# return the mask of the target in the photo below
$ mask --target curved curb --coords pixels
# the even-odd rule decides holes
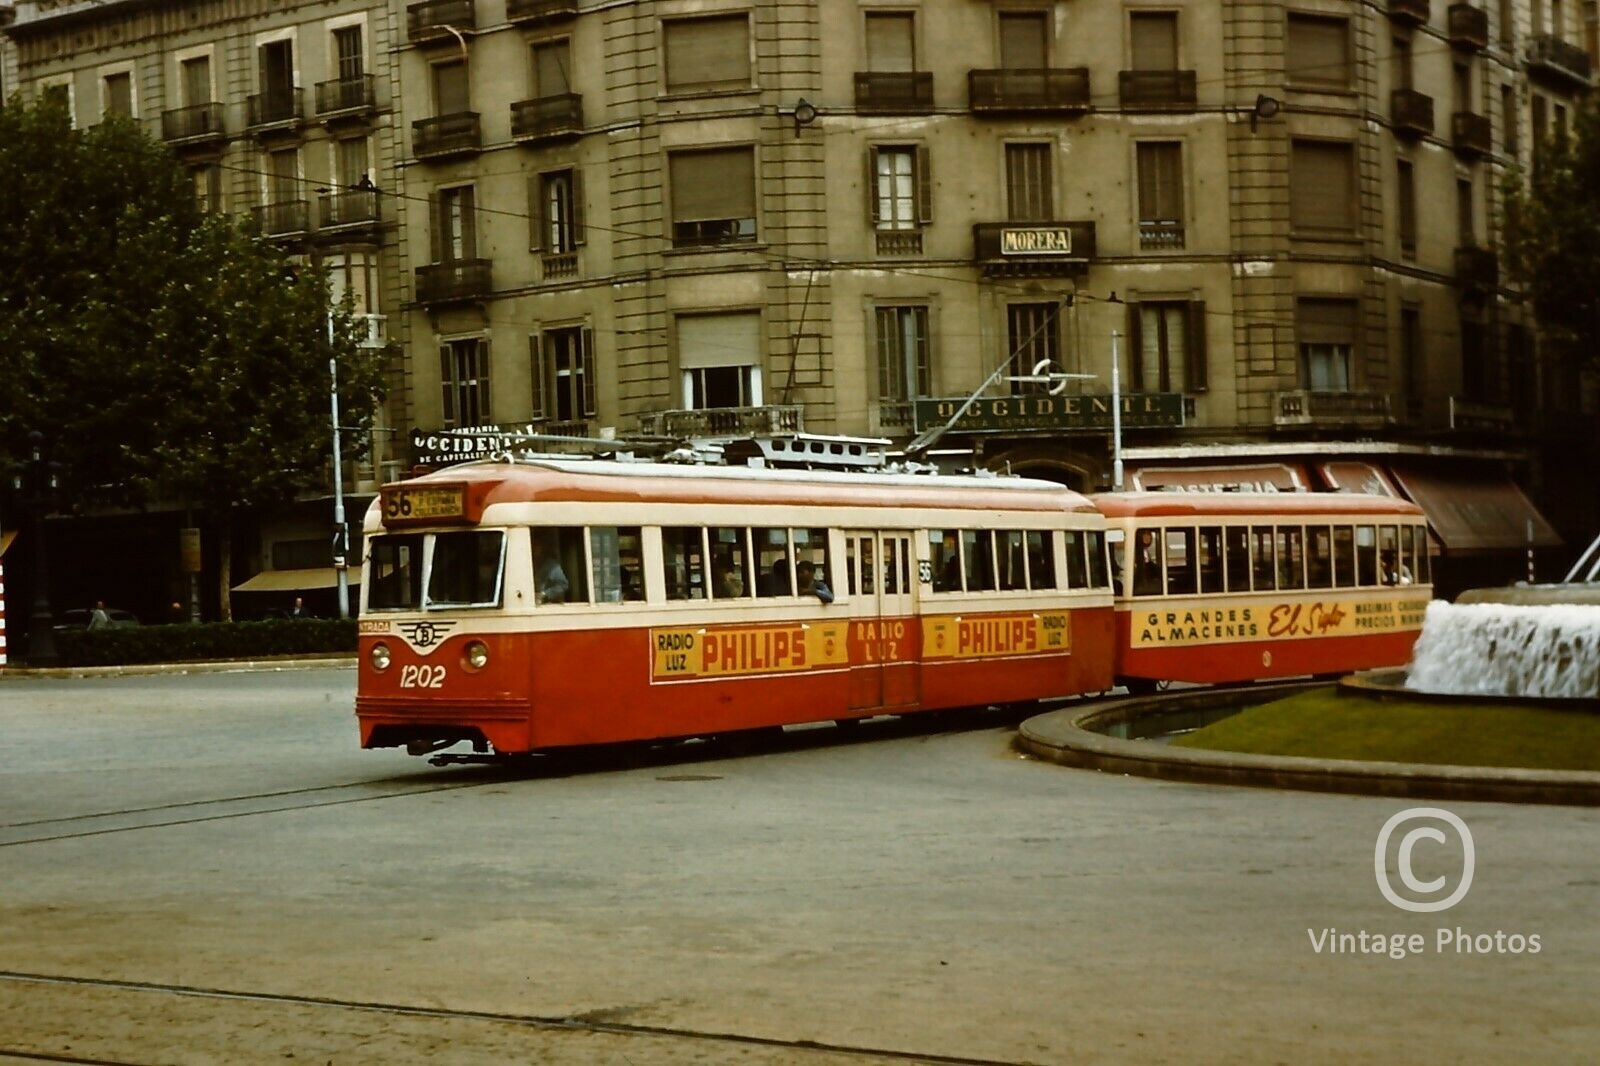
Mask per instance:
[[[1174,781],[1424,799],[1600,806],[1600,772],[1496,768],[1257,755],[1212,750],[1175,748],[1147,741],[1122,739],[1092,730],[1128,724],[1156,705],[1172,711],[1215,711],[1245,702],[1258,703],[1315,684],[1259,686],[1246,690],[1202,690],[1051,712],[1028,719],[1020,725],[1015,744],[1029,754],[1067,766]]]
[[[33,668],[8,666],[0,669],[0,683],[8,678],[25,679],[76,679],[133,676],[245,672],[266,672],[296,670],[354,668],[357,662],[355,655],[341,653],[330,656],[251,660],[221,660],[86,667]]]

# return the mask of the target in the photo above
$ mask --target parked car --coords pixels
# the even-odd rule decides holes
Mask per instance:
[[[61,631],[88,629],[92,609],[70,609],[64,611],[56,612],[54,630]],[[109,607],[105,609],[113,628],[133,627],[141,624],[139,620],[132,612],[122,609]]]

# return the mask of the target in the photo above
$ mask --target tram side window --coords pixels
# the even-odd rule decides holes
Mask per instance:
[[[752,560],[749,544],[750,531],[746,528],[712,527],[707,530],[711,553],[711,596],[716,599],[750,598],[755,594],[755,579],[752,573]]]
[[[1224,592],[1222,532],[1221,527],[1201,527],[1198,531],[1198,554],[1200,585],[1200,591],[1207,593]]]
[[[1379,554],[1379,575],[1380,583],[1386,585],[1410,584],[1414,580],[1413,573],[1409,567],[1403,568],[1398,549],[1398,536],[1402,530],[1393,526],[1383,526],[1378,528]]]
[[[1277,569],[1275,563],[1275,535],[1273,527],[1263,526],[1252,526],[1250,532],[1253,561],[1254,589],[1258,591],[1273,591],[1277,586]]]
[[[1322,589],[1333,587],[1333,550],[1330,526],[1312,526],[1307,528],[1308,587]]]
[[[585,553],[585,531],[579,527],[531,528],[530,537],[536,603],[589,603],[589,566]]]
[[[1107,534],[1101,530],[1088,531],[1085,536],[1089,566],[1089,587],[1097,589],[1108,589],[1111,584],[1108,570],[1106,544]]]
[[[461,531],[434,535],[427,590],[427,606],[499,606],[500,600],[504,532],[497,531]]]
[[[1279,527],[1276,532],[1278,568],[1278,589],[1297,589],[1305,587],[1304,529],[1300,527]]]
[[[1370,586],[1378,584],[1376,527],[1369,525],[1355,526],[1356,553],[1358,584],[1362,586]]]
[[[934,576],[934,592],[959,592],[963,589],[959,547],[956,533],[952,531],[929,530],[930,565]]]
[[[368,610],[415,610],[421,605],[422,557],[423,538],[421,534],[383,535],[372,539],[367,571],[368,597]]]
[[[1058,587],[1055,568],[1054,531],[1028,531],[1025,535],[1028,566],[1029,586],[1034,590],[1054,589]],[[1083,557],[1081,544],[1077,547],[1080,571]]]
[[[1063,532],[1066,578],[1065,588],[1080,589],[1089,587],[1088,573],[1086,564],[1088,556],[1086,544],[1086,531],[1074,530],[1067,530]]]
[[[1137,596],[1160,595],[1163,591],[1162,567],[1161,562],[1163,542],[1157,535],[1161,530],[1140,529],[1135,536],[1133,567],[1133,594]]]
[[[1019,530],[1004,530],[993,533],[997,550],[998,587],[1004,591],[1027,590],[1026,563],[1024,553],[1023,533]]]
[[[1355,548],[1353,527],[1336,525],[1333,529],[1336,584],[1340,587],[1351,587],[1357,584],[1357,576],[1355,568]]]
[[[966,589],[970,591],[992,591],[996,588],[992,539],[990,530],[962,530],[961,537],[963,556],[965,567]]]
[[[828,538],[826,529],[792,529],[790,533],[793,549],[793,556],[798,576],[797,593],[801,595],[813,595],[815,583],[824,583],[831,589],[835,588],[831,574],[828,552]],[[812,568],[812,587],[807,587],[801,563],[810,563]]]
[[[1250,535],[1247,527],[1226,527],[1224,532],[1225,548],[1225,566],[1228,591],[1235,592],[1249,591],[1251,587],[1250,568]]]
[[[1418,525],[1413,527],[1413,542],[1416,564],[1412,570],[1418,582],[1425,583],[1431,583],[1431,559],[1426,525]]]
[[[662,539],[662,556],[667,599],[676,601],[706,599],[706,589],[703,532],[702,527],[663,527],[661,531]]]
[[[1195,530],[1191,528],[1172,528],[1164,531],[1167,569],[1167,590],[1169,594],[1194,594],[1196,590],[1196,559]]]
[[[590,530],[592,567],[596,602],[610,603],[644,600],[642,539],[639,527],[595,527]]]
[[[788,530],[771,528],[759,528],[752,531],[757,553],[757,593],[762,597],[790,596],[794,594],[794,577]]]

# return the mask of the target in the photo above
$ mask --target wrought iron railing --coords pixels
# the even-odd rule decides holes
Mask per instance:
[[[969,71],[969,105],[974,112],[1006,113],[1087,111],[1092,107],[1088,67],[1041,69],[976,69]]]
[[[769,405],[756,407],[714,408],[655,412],[640,416],[641,431],[648,434],[673,437],[744,436],[762,434],[786,434],[803,432],[803,408],[798,405]]]
[[[516,139],[527,141],[540,140],[580,134],[583,128],[582,96],[576,92],[515,102],[511,105],[512,133]]]
[[[162,112],[162,131],[163,139],[170,142],[220,138],[225,136],[223,104],[212,102]]]
[[[468,152],[477,152],[481,147],[480,115],[475,112],[462,112],[413,122],[413,152],[419,158],[435,158]]]
[[[486,258],[447,261],[420,267],[416,271],[418,302],[435,303],[476,299],[489,295],[492,291],[491,261]]]
[[[373,75],[364,75],[321,82],[315,85],[315,100],[317,115],[323,115],[352,111],[371,110],[375,105],[375,80]]]
[[[1197,104],[1196,72],[1192,70],[1124,70],[1119,72],[1119,90],[1121,105],[1125,111],[1176,111],[1193,110]]]
[[[928,112],[933,109],[933,76],[931,72],[918,71],[914,72],[856,72],[854,76],[855,104],[858,112],[883,114]]]

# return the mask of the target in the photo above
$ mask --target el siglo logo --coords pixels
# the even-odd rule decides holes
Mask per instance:
[[[1466,824],[1456,814],[1440,808],[1421,807],[1402,810],[1388,819],[1378,834],[1374,855],[1374,868],[1378,885],[1385,899],[1396,907],[1410,912],[1425,913],[1447,910],[1464,898],[1473,880],[1475,857],[1473,838]],[[1448,824],[1460,838],[1463,855],[1460,882],[1446,898],[1423,902],[1405,898],[1398,894],[1390,884],[1386,867],[1387,846],[1396,829],[1404,823],[1420,819],[1430,819]],[[1396,865],[1402,882],[1411,892],[1424,895],[1440,892],[1446,886],[1446,878],[1441,876],[1425,882],[1417,878],[1412,867],[1413,850],[1423,839],[1444,845],[1448,838],[1442,830],[1432,824],[1411,828],[1399,841]]]

